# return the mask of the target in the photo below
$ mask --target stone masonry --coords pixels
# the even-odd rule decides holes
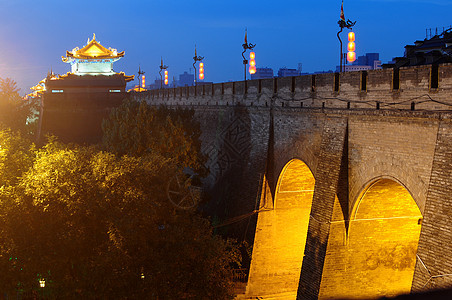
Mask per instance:
[[[415,242],[413,257],[416,263],[410,291],[452,286],[452,172],[452,64],[439,65],[437,76],[432,76],[433,67],[427,66],[378,70],[363,72],[336,73],[236,82],[158,90],[132,94],[136,101],[147,101],[150,105],[193,108],[202,128],[202,150],[208,157],[209,176],[204,183],[209,199],[208,209],[220,224],[237,217],[238,221],[220,228],[250,241],[264,229],[256,227],[259,207],[273,208],[269,203],[260,203],[262,195],[270,193],[265,199],[270,202],[274,199],[280,174],[286,165],[294,159],[298,159],[308,166],[315,179],[315,185],[301,270],[298,290],[287,294],[296,295],[298,299],[315,299],[322,295],[330,298],[329,289],[334,290],[334,282],[327,282],[332,277],[325,273],[328,268],[334,268],[334,249],[327,250],[329,243],[337,242],[346,248],[340,253],[346,255],[351,220],[367,190],[380,180],[395,182],[409,193],[423,218],[415,221],[421,228],[419,240]],[[343,224],[340,236],[330,236],[333,224]],[[272,241],[259,238],[260,243],[269,243],[263,248],[272,249]],[[268,294],[277,295],[279,287],[275,286]],[[271,277],[276,274],[262,274],[253,278]],[[383,237],[385,232],[377,232],[374,236]],[[267,216],[266,228],[272,226]],[[392,208],[388,207],[383,213],[390,213]],[[394,226],[388,233],[398,231]],[[251,217],[239,218],[254,212]],[[384,231],[386,227],[380,226],[377,230]],[[339,272],[347,272],[347,266]]]

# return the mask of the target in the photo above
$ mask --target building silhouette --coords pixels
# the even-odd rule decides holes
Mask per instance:
[[[273,78],[273,69],[266,67],[262,68],[256,68],[256,72],[253,74],[251,74],[251,78],[252,80],[256,79],[260,79]]]

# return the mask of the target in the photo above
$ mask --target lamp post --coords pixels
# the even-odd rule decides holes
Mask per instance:
[[[349,18],[346,22],[345,19],[343,8],[343,2],[342,0],[341,10],[340,19],[338,22],[339,28],[340,26],[340,30],[337,34],[340,44],[340,72],[343,72],[343,66],[342,62],[343,60],[342,41],[340,37],[340,33],[342,32],[344,28],[347,28],[351,30],[356,23],[349,20]]]
[[[195,54],[193,58],[194,61],[193,66],[194,70],[194,74],[195,88],[197,85],[197,73],[196,66],[195,66],[198,61],[201,62],[204,58],[205,57],[197,56],[196,44],[195,46]]]
[[[248,43],[247,38],[247,30],[245,30],[245,35],[244,44],[242,44],[243,49],[244,49],[242,53],[244,68],[244,80],[246,83],[246,76],[248,60],[246,59],[244,55],[246,51],[248,49],[252,51],[256,44],[254,44]]]
[[[43,278],[42,277],[39,281],[41,293],[41,299],[43,299],[43,290],[45,286],[45,279]]]
[[[142,72],[140,67],[139,65],[138,78],[138,92],[141,92],[141,80],[140,80],[145,73],[143,70]]]
[[[159,66],[160,70],[159,72],[161,80],[161,87],[159,88],[163,89],[163,85],[162,72],[161,74],[162,70],[167,70],[168,66],[167,66],[163,64],[163,60],[161,57],[161,65]]]

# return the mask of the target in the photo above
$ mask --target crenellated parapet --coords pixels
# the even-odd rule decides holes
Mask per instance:
[[[192,106],[196,105],[211,106],[257,106],[264,107],[269,106],[315,108],[362,109],[452,110],[452,100],[450,96],[452,89],[452,64],[442,64],[411,67],[353,72],[316,74],[312,75],[243,81],[218,83],[209,85],[204,85],[153,90],[134,94],[134,98],[143,99],[153,104]]]

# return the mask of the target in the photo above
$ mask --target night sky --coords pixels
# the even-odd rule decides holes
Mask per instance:
[[[279,1],[209,0],[123,1],[75,0],[71,1],[51,0],[0,0],[0,78],[10,77],[18,82],[22,95],[29,92],[29,88],[45,77],[51,67],[56,74],[64,74],[70,70],[70,65],[60,61],[66,50],[84,46],[93,33],[102,45],[124,51],[126,56],[115,64],[115,71],[124,71],[128,75],[137,74],[139,64],[146,73],[147,84],[158,76],[160,56],[169,67],[170,78],[175,77],[192,67],[195,43],[198,49],[198,55],[205,56],[205,81],[219,82],[243,79],[243,67],[241,54],[245,28],[248,28],[248,42],[255,43],[256,61],[257,67],[272,67],[276,73],[280,67],[297,68],[299,62],[303,64],[303,72],[334,70],[339,60],[339,44],[337,36],[341,0],[320,1],[284,0]],[[383,64],[396,56],[403,56],[404,46],[424,37],[426,28],[445,27],[452,25],[452,0],[344,0],[345,18],[357,22],[355,27],[357,55],[362,55],[368,52],[379,52]]]

